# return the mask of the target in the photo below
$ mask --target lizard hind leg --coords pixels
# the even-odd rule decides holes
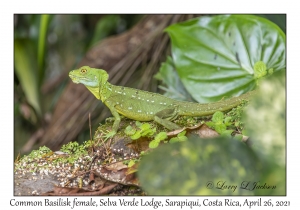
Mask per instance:
[[[173,108],[169,108],[171,109],[165,109],[156,113],[154,117],[154,121],[160,124],[170,130],[174,130],[182,128],[181,127],[174,123],[169,120],[177,119],[178,114],[177,110]]]

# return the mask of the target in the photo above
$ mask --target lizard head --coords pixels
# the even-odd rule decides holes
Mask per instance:
[[[88,66],[84,66],[78,69],[74,70],[73,70],[69,72],[69,76],[72,80],[73,82],[77,84],[80,83],[88,87],[97,88],[99,88],[107,82],[109,76],[108,75],[106,71],[99,69],[91,68]]]

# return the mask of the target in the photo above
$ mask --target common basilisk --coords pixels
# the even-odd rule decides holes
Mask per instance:
[[[153,120],[170,130],[180,129],[180,126],[170,121],[175,119],[179,116],[205,116],[214,114],[217,111],[227,111],[237,106],[244,100],[248,100],[253,94],[253,90],[238,97],[234,97],[229,99],[211,103],[202,104],[175,100],[159,94],[126,87],[112,85],[108,81],[109,76],[105,70],[92,68],[85,66],[78,69],[70,71],[69,76],[75,84],[81,83],[87,87],[94,95],[98,99],[102,101],[110,110],[115,119],[112,129],[105,137],[108,138],[113,137],[117,132],[120,122],[120,114],[121,114],[130,119],[141,121],[149,121]]]

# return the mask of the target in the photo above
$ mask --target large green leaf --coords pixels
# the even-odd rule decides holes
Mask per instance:
[[[37,78],[37,68],[36,61],[33,59],[36,58],[36,54],[34,52],[32,41],[28,39],[15,39],[14,42],[14,57],[15,69],[16,75],[17,75],[25,94],[27,99],[29,103],[35,110],[40,117],[41,115],[41,108],[39,98],[39,92]]]
[[[286,68],[286,50],[285,35],[278,26],[264,18],[250,15],[222,15],[212,17],[202,17],[177,24],[169,26],[166,30],[171,37],[172,45],[172,55],[175,66],[184,85],[193,98],[199,102],[205,103],[220,100],[225,96],[229,97],[239,95],[255,88],[256,84],[256,79],[254,76],[254,66],[259,60],[266,64],[267,70],[272,68],[275,72]]]
[[[50,15],[46,14],[42,15],[41,14],[40,21],[39,33],[38,44],[38,52],[37,56],[38,64],[38,86],[40,87],[43,81],[45,72],[44,61],[45,63],[45,57],[47,32],[49,24],[50,19]]]
[[[163,81],[167,87],[166,89],[163,85],[158,87],[165,91],[165,96],[175,99],[185,101],[192,101],[192,99],[188,92],[187,92],[180,79],[176,71],[171,57],[168,56],[166,62],[162,63],[159,71],[155,76],[156,79]]]

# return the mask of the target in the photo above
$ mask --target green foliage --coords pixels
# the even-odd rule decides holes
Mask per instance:
[[[158,141],[162,141],[166,139],[167,139],[167,133],[165,132],[161,132],[159,133],[155,136],[155,140]]]
[[[224,115],[223,112],[218,111],[217,113],[216,111],[212,117],[212,121],[216,124],[222,124],[224,119]]]
[[[157,146],[161,143],[160,142],[168,138],[167,133],[165,132],[161,132],[159,133],[155,136],[154,140],[152,140],[149,144],[149,148],[153,149],[157,147],[159,147]]]
[[[116,29],[120,25],[121,19],[120,15],[107,15],[98,20],[98,21],[95,27],[95,31],[94,32],[93,37],[89,45],[92,46],[106,37],[112,34]]]
[[[215,129],[219,134],[227,136],[230,136],[233,131],[234,130],[227,130],[227,126],[231,125],[231,121],[230,123],[231,117],[226,117],[225,119],[223,112],[218,111],[214,113],[212,117],[212,121],[206,122],[206,125],[210,127],[211,128]]]
[[[142,126],[142,123],[138,121],[137,122],[136,120],[135,125],[138,127]]]
[[[272,68],[268,70],[268,74],[271,75],[273,74],[274,70],[273,68]]]
[[[15,170],[18,169],[23,169],[31,167],[31,165],[27,163],[35,162],[39,162],[40,159],[44,157],[44,156],[48,154],[52,154],[52,152],[48,147],[44,146],[43,146],[36,150],[31,151],[31,153],[27,155],[24,155],[18,162],[21,164],[15,164]],[[32,170],[32,172],[35,172],[35,170]]]
[[[61,151],[69,154],[70,155],[64,158],[60,158],[54,161],[55,162],[59,162],[72,163],[72,164],[80,158],[88,154],[87,148],[88,148],[92,145],[92,141],[90,140],[88,141],[87,141],[83,144],[78,144],[78,142],[69,142],[69,143],[64,145],[61,147]]]
[[[109,35],[120,33],[126,30],[138,21],[142,17],[139,15],[101,15],[97,14],[85,15],[81,14],[73,15],[58,14],[54,15],[26,14],[14,14],[14,21],[14,99],[15,136],[15,151],[20,151],[23,145],[38,127],[40,127],[43,120],[48,119],[47,115],[52,112],[68,80],[64,75],[68,71],[73,68],[84,56],[91,43],[95,43]],[[79,140],[88,138],[89,131],[80,134]]]
[[[271,21],[280,27],[282,31],[286,34],[286,14],[259,14],[257,15],[265,18]]]
[[[53,151],[51,150],[47,147],[45,146],[40,147],[38,150],[33,150],[30,154],[26,156],[25,154],[24,158],[26,157],[35,159],[33,158],[42,158],[43,156],[44,155],[49,153]]]
[[[254,195],[256,191],[243,190],[238,186],[235,191],[231,190],[223,190],[216,188],[221,185],[220,181],[224,181],[226,185],[240,185],[244,180],[259,180],[263,170],[262,163],[251,149],[241,142],[230,139],[225,139],[221,138],[205,140],[197,138],[192,138],[182,144],[169,144],[158,148],[146,156],[142,157],[138,170],[138,176],[143,187],[147,191],[149,195]],[[214,186],[207,186],[211,181]]]
[[[93,144],[93,140],[89,140],[83,143],[85,144],[80,145],[76,142],[71,142],[67,144],[62,146],[61,151],[55,152],[51,151],[50,149],[45,146],[41,147],[37,150],[33,150],[29,155],[24,155],[20,160],[16,161],[15,170],[20,169],[26,169],[26,171],[35,172],[35,173],[42,169],[46,169],[50,167],[57,166],[61,167],[61,164],[67,163],[72,164],[76,162],[81,162],[84,160],[90,161],[91,157],[87,156],[88,154],[88,150]],[[40,164],[41,162],[46,163],[46,162],[49,164]]]
[[[132,161],[131,159],[128,163],[128,167],[132,167],[136,162],[136,161],[132,159]]]
[[[233,138],[239,141],[242,141],[243,137],[243,135],[239,134],[238,134],[233,137]]]
[[[87,140],[89,141],[85,141],[83,144],[85,149],[86,147],[86,149],[91,147],[94,146],[94,141],[92,140]]]
[[[147,136],[150,130],[150,133],[152,131],[151,126],[149,123],[144,123],[140,126],[141,132],[141,136]]]
[[[14,54],[15,68],[15,72],[23,88],[24,92],[29,104],[33,107],[39,117],[42,113],[40,103],[40,94],[38,90],[37,69],[37,65],[34,61],[34,57],[36,57],[36,53],[33,46],[31,39],[14,39]]]
[[[263,61],[259,61],[255,63],[254,66],[254,77],[257,79],[261,78],[267,74],[267,69],[266,65]]]
[[[132,128],[133,127],[129,125],[129,126],[126,127],[124,131],[127,136],[132,136],[136,133],[136,129]]]
[[[155,150],[142,158],[137,172],[142,186],[151,195],[285,195],[286,190],[285,183],[285,83],[285,60],[286,56],[285,35],[276,25],[262,18],[248,15],[234,15],[228,16],[223,15],[211,17],[203,17],[170,26],[166,30],[171,37],[173,61],[180,78],[187,90],[197,101],[202,102],[218,101],[225,96],[236,95],[252,90],[256,86],[257,80],[260,80],[259,93],[250,103],[244,115],[243,110],[247,102],[243,103],[225,115],[220,112],[215,113],[211,122],[206,122],[209,126],[214,128],[223,135],[218,138],[206,140],[197,138],[191,139],[183,144],[168,144]],[[252,187],[255,181],[259,185],[271,186],[267,189],[258,188],[251,190],[243,189],[245,179]],[[228,129],[233,124],[243,132],[232,138],[228,138],[233,130]],[[250,136],[253,146],[249,147],[242,142],[243,135]],[[235,190],[226,188],[222,190],[222,184],[226,186],[236,186]],[[266,79],[267,75],[273,75]],[[241,121],[245,121],[245,126]]]
[[[16,35],[14,41],[14,57],[15,71],[19,81],[24,91],[28,103],[32,106],[35,111],[37,115],[37,119],[41,118],[43,112],[40,100],[41,94],[39,90],[42,84],[44,78],[45,70],[44,66],[47,36],[47,32],[49,24],[50,19],[50,15],[34,15],[34,27],[39,30],[38,35],[30,34],[26,36],[20,35],[16,32]],[[36,121],[32,123],[38,123]]]
[[[136,121],[136,127],[137,125],[138,129],[133,128],[130,125],[126,127],[124,132],[125,132],[126,135],[131,137],[132,140],[136,140],[142,137],[152,137],[156,132],[156,128],[154,127],[153,129],[149,123],[141,123],[138,121]]]
[[[141,137],[141,133],[140,132],[136,132],[132,135],[131,136],[132,141],[133,140],[137,140],[138,139]]]
[[[178,118],[174,120],[174,124],[175,123],[181,127],[192,127],[196,125],[199,121],[199,117],[185,116],[178,116],[180,117],[176,117]]]
[[[263,18],[251,15],[219,15],[217,16],[196,18],[182,23],[178,23],[170,26],[166,29],[171,38],[173,63],[184,86],[196,101],[204,103],[216,101],[220,100],[224,97],[236,96],[254,89],[256,85],[256,78],[254,74],[254,65],[260,61],[265,64],[267,69],[271,69],[275,72],[286,69],[285,56],[286,46],[285,39],[285,35],[277,25]]]
[[[243,112],[243,111],[248,103],[249,102],[245,101],[238,106],[234,108],[225,115],[224,114],[223,112],[215,112],[212,117],[211,121],[206,122],[205,124],[211,128],[215,129],[221,136],[227,137],[231,137],[232,132],[237,129],[237,130],[241,130],[243,133],[244,128],[244,124],[242,120]],[[235,135],[234,139],[242,140],[242,136],[240,137],[239,135]]]
[[[185,130],[181,132],[176,136],[178,137],[175,137],[171,138],[169,142],[172,143],[179,142],[183,142],[188,140],[188,138],[184,135],[186,134],[186,130]]]
[[[261,182],[272,183],[277,186],[276,191],[273,190],[259,191],[257,195],[282,195],[286,190],[286,144],[286,74],[285,70],[280,72],[276,72],[270,77],[260,82],[260,87],[256,95],[246,108],[242,119],[246,125],[247,131],[253,143],[252,148],[258,155],[262,159],[266,161],[267,173],[262,176]]]
[[[41,15],[40,25],[39,30],[38,49],[37,57],[38,65],[38,87],[41,87],[42,83],[44,79],[45,71],[45,55],[47,39],[47,32],[50,20],[50,15],[46,15]]]
[[[242,119],[246,125],[247,131],[251,137],[251,138],[255,140],[255,144],[253,146],[258,153],[271,160],[281,164],[281,165],[285,165],[285,150],[286,128],[286,102],[285,75],[285,71],[275,73],[270,77],[266,79],[261,81],[260,86],[257,93],[250,103],[246,108]]]
[[[225,119],[225,123],[227,120],[227,122],[232,124],[239,130],[244,130],[244,124],[242,118],[244,110],[248,103],[249,102],[245,101],[241,103],[241,104],[234,108],[225,115],[228,116],[228,119],[226,120],[227,117]]]
[[[158,87],[165,91],[165,95],[168,97],[179,100],[188,101],[192,101],[192,99],[188,92],[187,92],[180,79],[176,71],[171,57],[168,56],[166,62],[162,63],[158,73],[154,76],[157,79],[163,82],[166,86],[167,87],[161,86]]]
[[[69,154],[84,153],[86,153],[85,146],[83,145],[79,145],[79,143],[77,142],[69,142],[69,143],[62,146],[61,149],[62,152],[65,152]]]
[[[153,149],[158,147],[160,143],[160,141],[152,140],[149,144],[149,148]]]

